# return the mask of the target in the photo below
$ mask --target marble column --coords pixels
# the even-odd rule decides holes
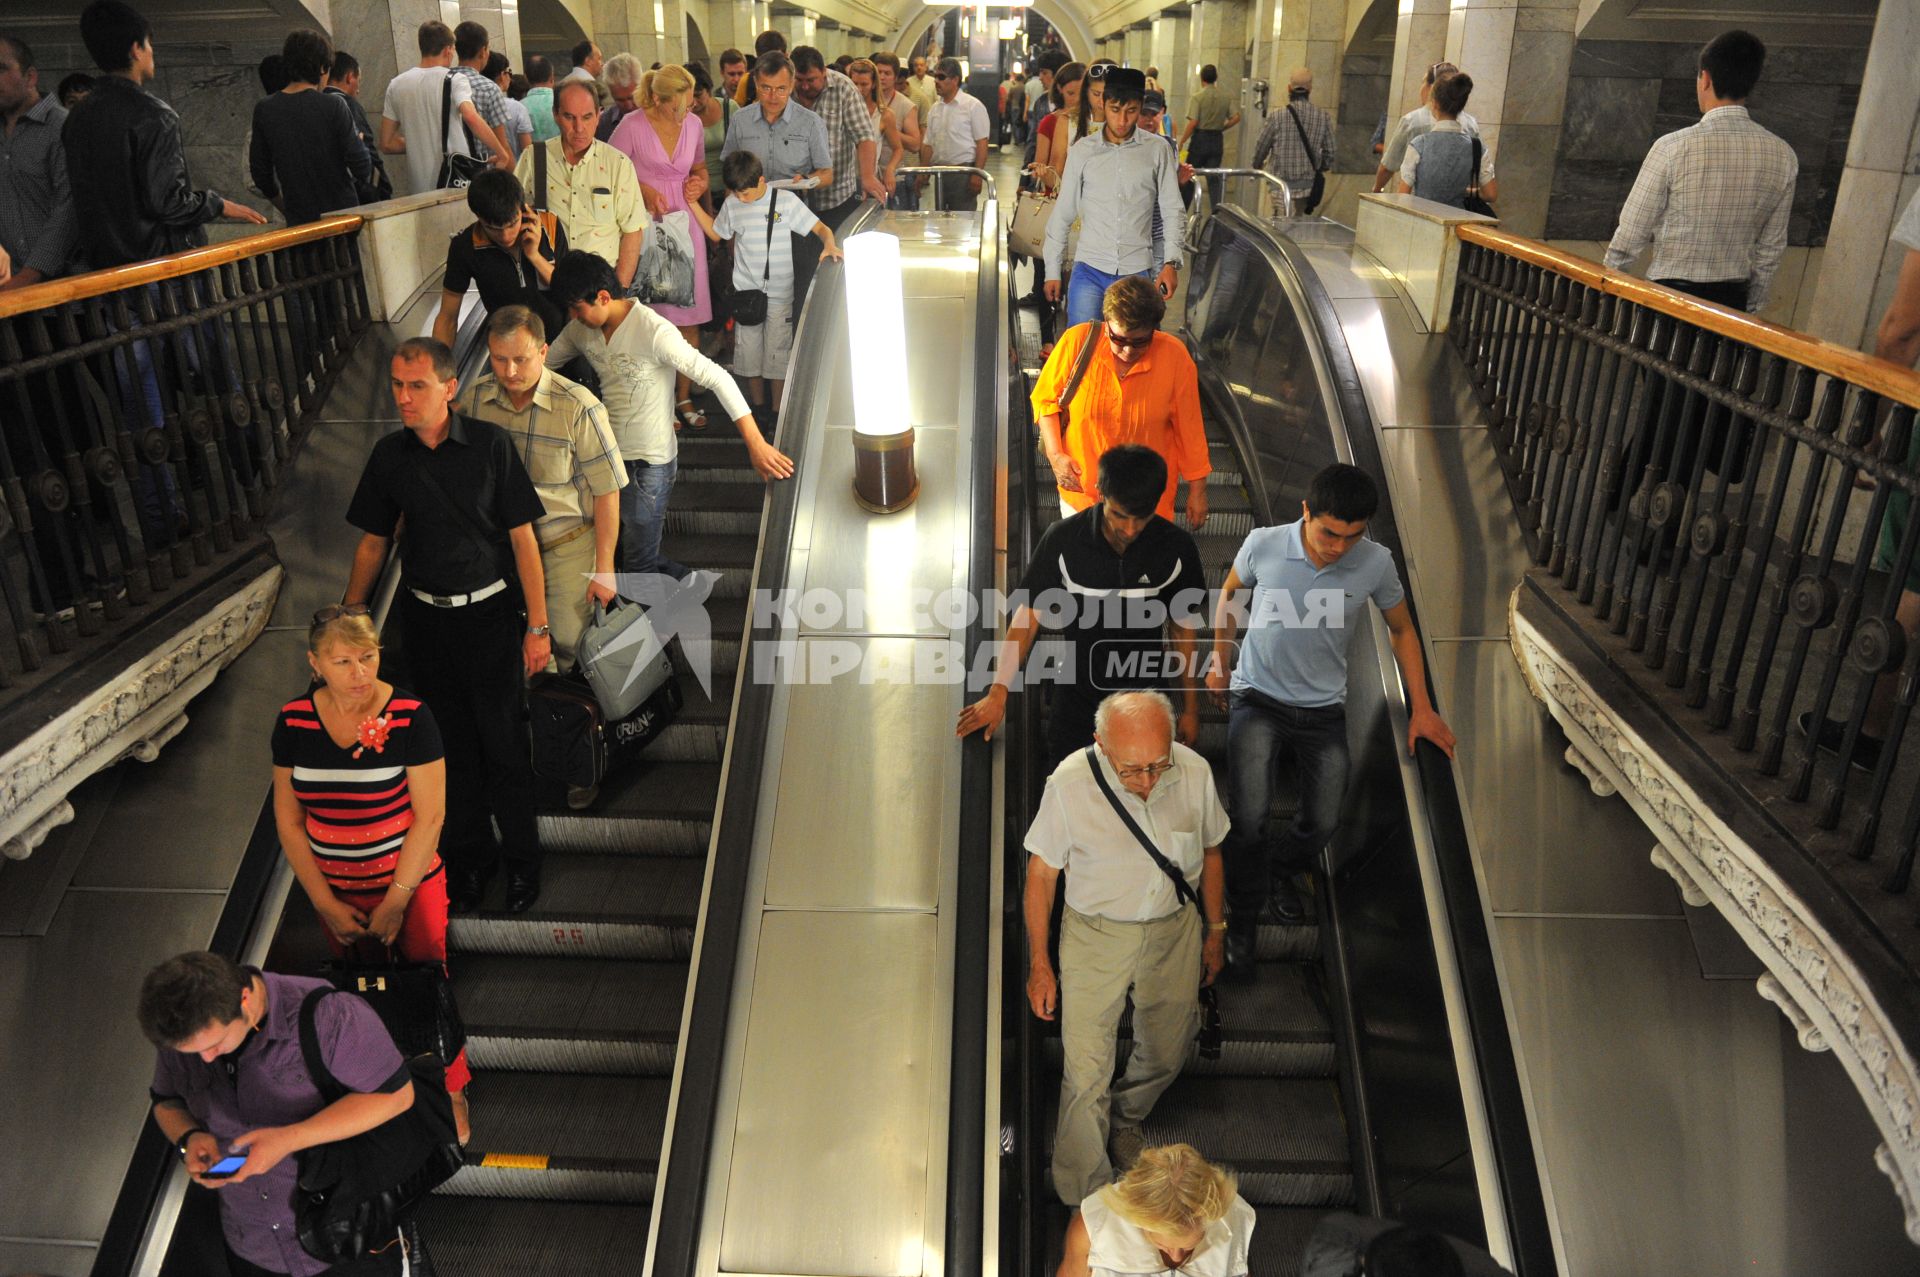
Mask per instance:
[[[1273,7],[1271,41],[1263,42],[1267,51],[1265,63],[1256,62],[1255,74],[1267,79],[1271,86],[1269,111],[1284,107],[1287,81],[1296,68],[1305,67],[1314,73],[1314,86],[1311,101],[1338,118],[1340,72],[1348,8],[1344,0],[1282,0]]]
[[[1168,112],[1172,119],[1176,135],[1184,123],[1184,112],[1191,89],[1192,74],[1189,65],[1189,16],[1165,12],[1153,21],[1151,64],[1159,68],[1162,87],[1168,99]]]
[[[1192,6],[1189,31],[1188,78],[1197,86],[1199,66],[1212,63],[1218,70],[1218,85],[1238,103],[1244,118],[1252,114],[1244,98],[1247,38],[1250,13],[1249,0],[1197,0]],[[1253,132],[1243,118],[1242,126],[1227,136],[1224,163],[1230,167],[1242,164],[1251,150]]]
[[[1446,56],[1449,10],[1449,0],[1401,0],[1396,25],[1396,36],[1388,109],[1389,116],[1395,118],[1420,105],[1420,92],[1427,69]]]
[[[422,23],[443,18],[438,0],[332,0],[329,13],[333,23],[330,36],[335,46],[352,52],[361,65],[362,87],[358,99],[371,120],[377,123],[383,108],[386,85],[401,71],[419,63],[418,28]],[[389,164],[389,170],[397,175],[406,167]],[[382,31],[389,33],[387,39],[375,38]]]
[[[461,7],[461,20],[477,22],[488,30],[490,49],[506,56],[516,69],[522,62],[518,0],[463,0]]]
[[[1523,235],[1543,237],[1563,116],[1579,0],[1458,0],[1449,12],[1446,55],[1473,79],[1474,87],[1467,109],[1480,122],[1483,140],[1494,154],[1499,186],[1498,204],[1504,228]]]
[[[1151,54],[1151,24],[1143,22],[1129,27],[1124,36],[1124,54],[1120,59],[1124,65],[1143,72],[1149,63]]]
[[[1808,327],[1813,334],[1841,344],[1871,351],[1877,327],[1891,299],[1907,248],[1890,240],[1891,230],[1920,187],[1920,63],[1912,54],[1920,42],[1920,0],[1881,0],[1841,182],[1822,260]]]

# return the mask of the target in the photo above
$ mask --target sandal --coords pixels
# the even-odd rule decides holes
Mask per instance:
[[[689,398],[678,401],[675,406],[679,420],[688,428],[697,431],[706,429],[708,424],[706,414],[696,407],[693,400]]]

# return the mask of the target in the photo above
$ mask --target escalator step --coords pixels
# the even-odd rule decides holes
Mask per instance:
[[[590,809],[575,812],[565,807],[562,786],[551,785],[539,821],[541,844],[546,852],[568,851],[704,857],[709,843],[711,818],[721,776],[718,762],[670,762],[648,758],[635,765],[615,770],[602,783],[600,796]]]
[[[637,1272],[647,1244],[651,1206],[477,1199],[438,1196],[423,1204],[419,1222],[438,1277],[578,1277],[586,1275]]]
[[[728,534],[758,537],[765,500],[765,485],[710,481],[704,472],[689,472],[676,482],[669,507],[665,527],[669,534]]]
[[[684,959],[690,956],[693,928],[706,865],[697,857],[643,857],[561,853],[544,857],[542,894],[532,910],[523,914],[486,911],[451,918],[448,933],[452,948],[459,953],[647,959]]]
[[[663,546],[665,552],[690,567],[710,570],[718,574],[719,579],[709,597],[738,599],[746,596],[758,546],[756,537],[715,534],[685,534],[666,537]]]
[[[468,1060],[476,1071],[537,1071],[665,1076],[672,1070],[688,971],[683,963],[471,955],[456,959],[457,992],[468,1035]]]
[[[1317,1208],[1257,1206],[1253,1243],[1249,1253],[1249,1277],[1298,1277],[1301,1271],[1305,1248],[1314,1228],[1327,1211]]]
[[[1340,1094],[1335,1081],[1322,1079],[1184,1078],[1161,1098],[1145,1127],[1148,1144],[1190,1143],[1210,1158],[1232,1167],[1240,1177],[1242,1195],[1259,1205],[1344,1205],[1353,1201],[1353,1180]]]
[[[477,1074],[472,1093],[472,1138],[467,1149],[467,1166],[438,1191],[449,1195],[643,1201],[650,1195],[663,1135],[670,1084],[669,1078],[501,1072]]]

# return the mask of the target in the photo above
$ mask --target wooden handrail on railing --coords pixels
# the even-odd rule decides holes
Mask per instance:
[[[170,279],[179,278],[248,258],[357,232],[365,222],[359,215],[340,214],[297,226],[274,229],[149,260],[71,276],[0,293],[0,319]]]
[[[1579,284],[1639,305],[1857,386],[1886,398],[1913,407],[1920,407],[1920,372],[1678,291],[1553,248],[1543,242],[1518,236],[1484,224],[1461,224],[1457,229],[1459,240],[1550,270]]]
[[[1459,227],[1462,250],[1448,335],[1488,411],[1491,432],[1545,595],[1582,624],[1610,661],[1673,718],[1837,882],[1859,873],[1845,864],[1886,854],[1885,892],[1906,892],[1920,856],[1920,788],[1902,745],[1920,726],[1920,641],[1901,599],[1920,588],[1920,374],[1481,225]],[[1881,897],[1858,900],[1890,935],[1911,933],[1911,910],[1888,922]]]

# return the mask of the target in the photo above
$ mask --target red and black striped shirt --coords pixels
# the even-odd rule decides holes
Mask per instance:
[[[387,736],[380,750],[358,744],[343,748],[334,742],[322,723],[310,693],[287,703],[280,712],[272,738],[273,764],[292,770],[292,786],[306,813],[306,830],[317,864],[335,890],[349,892],[384,891],[390,884],[404,839],[414,820],[406,770],[444,758],[442,739],[431,712],[423,702],[397,687],[379,716],[387,717]],[[440,868],[437,856],[428,876]]]

